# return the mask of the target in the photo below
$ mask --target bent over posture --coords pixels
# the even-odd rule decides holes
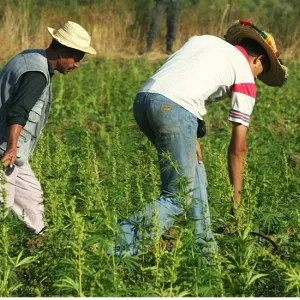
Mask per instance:
[[[63,27],[57,30],[47,28],[53,39],[48,49],[32,49],[26,50],[17,55],[6,64],[1,71],[0,77],[0,154],[3,164],[8,167],[5,174],[7,196],[5,198],[7,207],[11,208],[24,223],[29,228],[37,234],[41,232],[44,227],[43,214],[42,192],[41,187],[28,162],[48,118],[52,101],[51,88],[51,78],[56,70],[64,75],[80,66],[80,62],[86,53],[95,54],[96,52],[90,45],[90,37],[86,30],[76,23],[68,21]],[[0,201],[3,201],[3,195],[0,194]]]
[[[158,71],[145,83],[136,96],[134,103],[134,115],[140,129],[156,147],[159,159],[162,185],[161,194],[155,202],[157,218],[160,226],[159,235],[174,223],[174,216],[183,212],[183,207],[176,195],[179,189],[174,183],[183,176],[189,179],[189,190],[194,190],[194,195],[190,194],[191,215],[196,221],[196,241],[203,244],[208,240],[213,241],[213,235],[209,228],[209,215],[206,190],[206,175],[200,149],[200,145],[197,141],[198,120],[202,120],[206,112],[206,106],[218,100],[229,96],[232,100],[228,119],[232,124],[232,132],[230,144],[228,150],[228,160],[229,174],[234,192],[233,198],[236,206],[240,203],[240,194],[242,187],[243,159],[246,151],[246,137],[256,95],[255,78],[259,79],[269,86],[282,86],[287,77],[287,70],[278,58],[279,54],[272,36],[249,22],[243,21],[237,21],[228,30],[225,36],[225,40],[209,35],[191,37],[178,51],[174,53]],[[138,241],[140,234],[137,226],[142,222],[152,223],[153,203],[145,207],[143,213],[138,213],[121,223],[122,235],[130,254],[135,255],[138,251]],[[165,152],[169,153],[172,160],[178,164],[178,170],[172,169],[172,162],[163,158]],[[115,251],[122,254],[126,251],[119,244]],[[153,236],[153,232],[148,232],[149,237]]]

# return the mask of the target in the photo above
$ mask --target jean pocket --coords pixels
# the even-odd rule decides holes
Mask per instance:
[[[182,113],[182,108],[175,103],[173,103],[170,101],[162,102],[164,101],[158,101],[152,100],[150,106],[150,113],[149,120],[154,128],[158,131],[162,133],[178,133],[180,129],[179,125]]]

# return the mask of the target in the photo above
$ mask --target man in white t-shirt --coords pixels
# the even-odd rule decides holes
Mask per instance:
[[[196,241],[211,249],[216,245],[210,227],[210,220],[206,190],[206,175],[202,159],[200,145],[197,139],[198,124],[203,125],[202,119],[206,112],[206,105],[226,97],[232,98],[231,108],[228,119],[232,122],[232,133],[228,153],[229,176],[234,190],[233,198],[235,207],[240,204],[240,194],[242,187],[243,159],[246,151],[246,138],[250,119],[255,102],[256,93],[255,78],[259,79],[269,86],[281,86],[287,80],[287,70],[279,59],[279,55],[273,37],[249,22],[243,21],[237,21],[228,29],[224,40],[214,36],[207,35],[191,37],[181,48],[168,59],[165,63],[144,85],[139,91],[134,101],[134,116],[141,130],[149,139],[157,149],[160,166],[162,186],[160,195],[155,202],[157,220],[159,224],[158,234],[161,234],[174,223],[174,216],[183,213],[184,205],[180,196],[180,180],[185,177],[188,181],[186,191],[193,191],[187,201],[190,206],[190,216],[195,219],[195,227]],[[139,251],[139,231],[136,224],[144,226],[153,222],[153,205],[151,202],[141,211],[120,224],[123,231],[122,236],[125,242],[125,249],[118,244],[116,252],[120,254],[129,250],[129,254],[134,255]],[[147,235],[151,238],[154,233],[150,231]]]

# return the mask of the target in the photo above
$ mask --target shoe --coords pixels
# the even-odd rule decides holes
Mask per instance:
[[[43,245],[45,241],[45,236],[39,235],[41,236],[38,236],[28,240],[27,245],[27,247],[37,248],[41,248]]]
[[[217,228],[212,232],[215,233],[220,234],[224,234],[225,232],[225,228],[223,227],[219,227]]]
[[[169,55],[171,55],[175,52],[169,49],[168,51],[167,49],[165,53]]]

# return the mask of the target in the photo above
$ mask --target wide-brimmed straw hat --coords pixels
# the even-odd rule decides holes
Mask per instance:
[[[87,31],[81,26],[75,22],[69,21],[64,24],[62,28],[56,30],[52,28],[48,27],[47,28],[51,36],[57,41],[63,45],[68,47],[71,48],[79,50],[86,53],[92,54],[96,54],[96,53],[95,49],[90,46],[91,38]]]
[[[265,50],[268,56],[270,62],[270,66],[268,71],[262,73],[257,77],[266,84],[270,86],[282,86],[286,82],[288,75],[288,69],[284,66],[282,62],[279,58],[279,52],[276,47],[275,41],[271,34],[260,29],[255,25],[248,21],[238,20],[228,29],[225,35],[225,40],[231,44],[236,45],[244,38],[250,38],[254,40],[260,44]]]

